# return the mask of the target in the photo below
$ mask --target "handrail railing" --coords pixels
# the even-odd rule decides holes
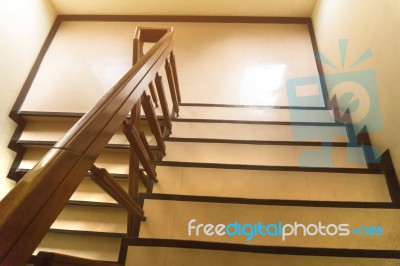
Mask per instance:
[[[114,134],[121,126],[131,110],[140,100],[146,89],[156,76],[159,78],[158,71],[171,54],[173,46],[173,31],[164,28],[160,31],[153,31],[159,34],[155,36],[150,31],[143,35],[152,36],[152,41],[157,41],[151,49],[144,55],[136,60],[134,65],[100,101],[69,130],[61,140],[57,142],[43,158],[26,174],[0,203],[0,265],[21,265],[27,261],[47,232],[54,221],[89,170],[93,165],[96,159]]]

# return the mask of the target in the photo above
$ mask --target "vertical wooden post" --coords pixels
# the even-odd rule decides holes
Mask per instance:
[[[137,155],[136,155],[134,147],[131,145],[129,149],[129,162],[128,185],[128,193],[134,201],[137,201],[139,190],[139,160]],[[138,128],[140,127],[141,100],[141,99],[140,98],[131,111],[131,116],[129,126],[131,128],[135,127]],[[129,237],[133,237],[133,232],[134,222],[135,216],[128,214],[127,233]]]
[[[170,63],[169,63],[168,59],[166,59],[165,64],[165,69],[169,86],[172,100],[173,105],[173,109],[177,116],[179,116],[179,103],[175,87],[173,75]]]
[[[173,76],[174,80],[175,88],[177,96],[178,102],[181,103],[181,99],[180,88],[178,78],[176,65],[175,56],[173,53],[173,51],[171,51],[170,55],[170,59]]]
[[[131,144],[129,151],[129,162],[128,185],[128,193],[132,199],[136,202],[138,197],[139,189],[139,160]],[[140,130],[140,124],[141,102],[140,97],[138,101],[135,105],[131,110],[131,117],[129,125],[131,128],[135,127]],[[139,61],[142,51],[142,46],[139,39],[133,39],[133,58],[132,65]],[[129,237],[133,237],[133,230],[135,219],[134,215],[128,214],[127,223],[127,234]]]
[[[154,84],[153,80],[149,85],[149,88],[152,99],[156,107],[158,107],[158,99],[157,94],[154,87],[155,87]]]
[[[152,105],[151,102],[150,96],[143,94],[142,99],[142,106],[144,111],[151,130],[155,137],[157,144],[157,145],[161,152],[165,155],[166,153],[166,148],[161,131],[159,123]]]
[[[140,131],[140,138],[149,156],[150,160],[154,161],[155,159],[153,153],[151,151],[150,146],[143,131]]]
[[[164,89],[162,81],[162,77],[157,73],[155,79],[155,83],[156,87],[159,97],[161,108],[163,113],[164,121],[165,125],[169,132],[170,134],[172,131],[172,125],[170,116],[169,111],[168,104],[166,98]]]

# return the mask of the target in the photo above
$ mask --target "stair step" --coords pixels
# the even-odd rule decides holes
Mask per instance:
[[[248,266],[249,265],[255,266],[274,265],[295,265],[299,266],[320,265],[346,265],[351,266],[356,265],[371,266],[380,265],[393,266],[398,265],[399,259],[395,257],[400,255],[398,251],[381,251],[365,250],[317,249],[273,247],[254,246],[223,243],[216,243],[200,241],[167,240],[161,239],[124,239],[122,243],[123,248],[126,252],[124,261],[126,265],[155,266],[173,265],[177,266],[190,265],[194,266],[213,265]]]
[[[34,254],[36,254],[40,251],[52,252],[95,260],[110,261],[118,261],[121,239],[120,237],[103,236],[95,235],[73,234],[58,232],[48,232],[36,250]]]
[[[97,208],[86,206],[70,205],[66,205],[52,225],[51,229],[83,231],[94,232],[117,233],[126,234],[127,212],[124,208],[107,207]]]
[[[21,144],[47,141],[48,142],[56,142],[63,137],[70,128],[77,122],[73,119],[65,119],[68,121],[61,120],[63,121],[50,121],[42,119],[43,120],[37,119],[39,120],[30,120],[25,127],[18,141]],[[123,145],[127,146],[129,143],[124,134],[121,127],[116,133],[109,142],[110,145]],[[156,145],[155,139],[148,126],[149,125],[144,124],[141,129],[145,134],[148,141],[150,145]]]
[[[85,113],[75,112],[55,112],[37,111],[33,111],[23,110],[25,111],[20,111],[19,110],[18,115],[23,118],[29,123],[30,122],[59,122],[74,123],[78,121],[79,119],[85,115]],[[142,115],[141,118],[141,125],[147,126],[148,124],[146,119],[144,115]],[[161,124],[162,124],[164,119],[163,116],[157,116],[157,117]],[[129,115],[126,117],[128,118],[131,116]],[[158,112],[157,110],[156,113]]]
[[[218,123],[186,122],[181,122],[177,120],[173,122],[172,134],[168,137],[173,138],[204,139],[217,139],[257,141],[321,141],[344,142],[348,142],[347,132],[344,126],[310,126],[278,125],[246,124]]]
[[[396,250],[400,250],[400,213],[398,209],[329,207],[324,206],[318,207],[285,205],[279,205],[278,202],[266,204],[243,200],[233,200],[228,198],[212,199],[208,202],[206,197],[185,196],[173,195],[169,196],[153,194],[143,194],[144,208],[148,219],[140,225],[140,238],[150,238],[232,243],[249,245],[295,247],[322,248],[357,249]],[[307,226],[311,224],[326,226],[332,224],[330,231],[333,236],[311,235],[304,236],[301,226],[298,230],[298,235],[275,236],[256,234],[251,235],[248,227],[243,235],[230,235],[226,234],[221,236],[215,234],[208,236],[200,231],[197,236],[195,231],[191,230],[191,236],[189,232],[188,223],[194,219],[191,225],[208,224],[216,225],[221,224],[226,226],[236,222],[241,225],[248,224],[254,225],[259,222],[263,225],[273,224],[279,227],[279,221],[286,229],[280,230],[289,233],[291,228],[284,224],[288,224],[293,226],[295,222]],[[342,227],[349,230],[345,235],[339,236],[339,224],[347,224]],[[377,236],[365,235],[362,225],[371,229],[371,233],[375,232]],[[362,229],[361,235],[354,234],[353,229]],[[312,235],[314,230],[310,230],[316,226],[311,226],[309,231]],[[271,234],[275,232],[274,227],[270,227]],[[378,235],[378,225],[381,231],[382,235]],[[375,226],[374,230],[371,226]]]
[[[197,120],[195,119],[208,120],[224,120],[243,121],[266,122],[290,122],[313,123],[336,123],[331,110],[318,110],[286,109],[251,107],[238,108],[232,107],[220,107],[198,106],[180,106],[179,119],[190,119]]]
[[[79,201],[99,202],[110,203],[115,203],[115,200],[107,194],[96,184],[89,178],[84,178],[79,186],[70,199],[72,200]],[[115,178],[119,185],[127,192],[128,190],[128,180],[120,178]],[[147,192],[146,188],[141,181],[139,184],[139,192]]]
[[[107,194],[93,181],[92,181],[90,177],[85,177],[80,184],[73,195],[71,196],[70,200],[91,203],[109,203],[111,204],[116,202]],[[114,178],[125,191],[128,191],[128,175],[110,173]],[[145,192],[149,190],[144,186],[141,181],[139,184],[139,192]],[[28,169],[17,169],[17,173],[25,174],[30,170]]]
[[[129,150],[125,149],[105,149],[99,156],[95,163],[97,167],[107,169],[110,173],[127,175],[129,172]],[[35,165],[46,153],[48,151],[47,147],[40,146],[36,146],[31,148],[26,151],[21,161],[19,168],[24,169],[32,169]]]
[[[381,174],[331,173],[283,171],[268,171],[235,169],[202,168],[184,167],[157,166],[157,170],[159,182],[153,186],[153,193],[204,196],[214,196],[243,198],[266,199],[274,199],[328,201],[381,202],[390,202],[391,200],[388,190],[385,176]]]
[[[307,146],[265,145],[244,144],[222,143],[210,143],[180,142],[166,141],[167,155],[163,158],[163,162],[184,162],[203,163],[226,164],[249,165],[288,166],[315,167],[331,167],[366,168],[365,156],[362,147],[319,147]]]

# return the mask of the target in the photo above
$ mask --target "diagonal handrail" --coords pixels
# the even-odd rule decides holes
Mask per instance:
[[[172,31],[164,31],[163,36],[117,83],[107,94],[102,97],[95,107],[82,117],[50,150],[18,183],[0,203],[0,265],[20,265],[27,261],[46,233],[96,159],[113,135],[121,125],[131,109],[140,98],[147,87],[172,51],[174,35]]]

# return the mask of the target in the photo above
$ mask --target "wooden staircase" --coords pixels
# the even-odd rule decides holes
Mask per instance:
[[[118,114],[119,123],[101,149],[73,180],[79,184],[70,195],[65,194],[66,205],[58,212],[54,210],[50,228],[41,236],[35,236],[40,242],[32,256],[28,263],[35,265],[133,265],[148,266],[171,265],[398,265],[400,256],[400,188],[389,150],[373,160],[367,130],[356,136],[348,115],[344,120],[338,111],[336,99],[332,98],[327,107],[281,107],[186,103],[181,99],[173,54],[168,51],[165,66],[170,92],[167,99],[160,92],[160,79],[154,68],[149,90],[144,84],[128,112]],[[41,165],[47,163],[45,155],[60,144],[59,138],[71,136],[70,127],[82,123],[83,113],[53,113],[20,111],[18,115],[25,128],[13,138],[12,145],[20,153],[8,176],[19,183],[16,188],[24,186]],[[250,225],[249,230],[256,224],[296,224],[347,224],[349,236],[339,236],[337,232],[328,235],[288,235],[285,240],[278,236],[267,236],[248,231],[233,235],[206,234],[205,225],[231,224]],[[110,173],[115,188],[120,189],[121,198],[115,196],[107,186],[100,188],[96,171],[101,168]],[[14,262],[18,265],[28,260],[16,258],[15,251],[2,253],[0,264]],[[152,162],[135,158],[132,139],[139,140],[140,149]],[[165,29],[142,37],[153,42],[158,41],[166,33]],[[383,228],[383,236],[360,230],[364,227]],[[137,212],[130,211],[123,199],[128,196],[128,204],[139,207]],[[146,100],[145,116],[140,116],[140,107]],[[189,224],[200,225],[198,235]],[[161,133],[162,141],[154,130],[156,124]],[[142,51],[136,50],[136,60],[140,59]],[[150,169],[155,169],[156,177],[152,179]],[[137,128],[144,134],[135,138]],[[47,177],[46,182],[52,183],[51,173]],[[135,50],[141,48],[136,38]],[[40,210],[47,210],[44,204]],[[40,219],[33,215],[30,219]]]

